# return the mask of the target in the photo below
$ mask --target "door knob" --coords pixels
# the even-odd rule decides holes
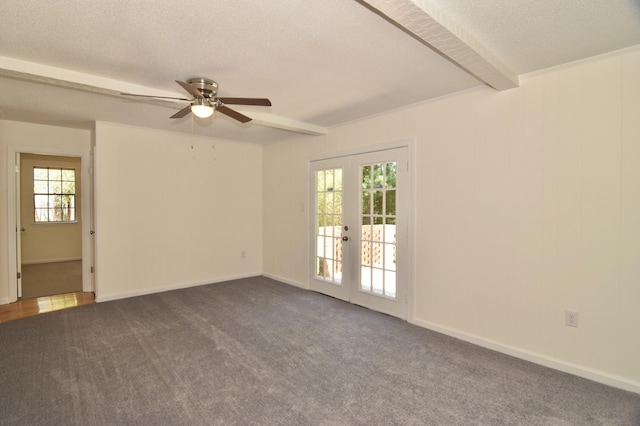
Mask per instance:
[[[349,239],[349,237],[347,236],[343,236],[342,239],[342,241],[348,241]]]

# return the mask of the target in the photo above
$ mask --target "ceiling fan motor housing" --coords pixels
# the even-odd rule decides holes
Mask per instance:
[[[226,106],[225,103],[231,104],[244,105],[271,106],[270,100],[266,98],[245,98],[233,97],[217,98],[218,85],[215,81],[208,79],[199,77],[189,79],[185,82],[183,81],[175,80],[179,85],[191,95],[194,99],[188,99],[172,97],[159,97],[151,95],[142,95],[122,93],[122,95],[175,100],[182,101],[188,101],[189,105],[183,108],[169,118],[176,119],[181,118],[192,112],[198,116],[204,118],[211,116],[215,108],[221,113],[243,123],[251,122],[251,118]]]
[[[218,84],[214,81],[209,79],[203,78],[192,78],[185,81],[190,84],[199,90],[205,98],[209,99],[215,97],[217,93],[218,88]]]

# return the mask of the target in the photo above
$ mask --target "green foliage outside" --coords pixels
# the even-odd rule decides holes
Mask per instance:
[[[383,218],[386,217],[386,224],[395,224],[396,206],[396,187],[397,167],[395,162],[371,165],[361,167],[361,216],[373,216],[374,224],[383,224]],[[317,199],[316,203],[317,211],[317,227],[342,226],[342,219],[343,185],[341,168],[340,169],[317,171]],[[369,219],[363,217],[363,221]]]

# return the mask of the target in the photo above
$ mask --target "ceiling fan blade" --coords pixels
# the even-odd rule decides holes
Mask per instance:
[[[216,111],[217,111],[243,123],[246,123],[252,120],[252,119],[238,112],[223,105],[216,107]]]
[[[197,98],[202,98],[204,97],[202,93],[197,88],[192,85],[188,83],[176,80],[175,80],[178,84],[182,86],[185,90]]]
[[[191,105],[188,106],[182,109],[170,117],[172,119],[177,118],[181,118],[185,116],[191,112]]]
[[[268,106],[272,105],[269,99],[265,98],[249,98],[227,97],[220,97],[216,99],[218,99],[225,104],[247,105]]]
[[[167,99],[183,101],[192,101],[192,100],[184,98],[171,97],[157,96],[149,95],[145,95],[126,93],[120,93],[120,95],[137,97],[141,97],[159,99]]]

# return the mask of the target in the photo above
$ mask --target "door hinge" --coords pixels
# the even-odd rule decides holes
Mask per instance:
[[[21,279],[21,272],[17,272],[17,279]]]
[[[90,271],[92,273],[94,273],[94,266],[91,266]]]

